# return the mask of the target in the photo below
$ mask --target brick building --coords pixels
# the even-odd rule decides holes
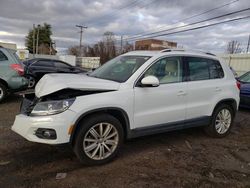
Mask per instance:
[[[135,50],[160,50],[168,48],[175,48],[177,47],[177,43],[175,42],[166,41],[162,40],[154,39],[147,39],[145,40],[136,41],[135,44]]]

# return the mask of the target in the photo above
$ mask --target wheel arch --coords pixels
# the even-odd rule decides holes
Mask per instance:
[[[123,130],[125,139],[129,137],[130,129],[129,117],[128,117],[127,113],[123,109],[116,107],[106,107],[104,108],[100,108],[88,111],[81,115],[76,121],[72,130],[72,132],[70,138],[70,144],[72,144],[73,145],[75,141],[75,137],[77,132],[81,126],[81,122],[85,121],[83,120],[93,115],[101,114],[102,113],[106,113],[111,115],[118,119],[122,125]]]
[[[237,111],[237,104],[236,100],[232,98],[227,98],[229,99],[224,99],[218,102],[217,103],[214,108],[213,111],[214,114],[215,109],[219,106],[223,104],[227,104],[228,105],[232,108],[234,117]]]
[[[4,80],[0,78],[0,83],[4,84],[8,90],[8,83]]]

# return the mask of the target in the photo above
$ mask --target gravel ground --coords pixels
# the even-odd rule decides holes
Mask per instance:
[[[118,156],[113,162],[101,166],[87,167],[80,164],[68,145],[60,146],[51,146],[33,143],[27,141],[10,130],[10,128],[19,109],[21,98],[17,96],[13,95],[4,103],[0,105],[0,188],[17,187],[95,187],[189,187],[250,187],[250,111],[241,109],[237,114],[232,133],[225,138],[221,139],[216,139],[206,136],[200,128],[191,129],[161,134],[134,139],[126,142]],[[65,178],[57,180],[56,177],[57,173],[68,173]]]

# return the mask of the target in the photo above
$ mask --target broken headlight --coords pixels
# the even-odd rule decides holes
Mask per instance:
[[[39,102],[35,105],[31,113],[31,115],[38,116],[51,115],[60,113],[65,111],[72,105],[75,100],[75,98],[72,99],[56,100],[51,101]]]

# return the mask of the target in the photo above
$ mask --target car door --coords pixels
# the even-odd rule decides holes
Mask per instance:
[[[186,115],[187,119],[191,119],[202,118],[210,115],[210,110],[214,100],[222,91],[222,87],[221,83],[223,82],[218,82],[218,80],[224,77],[223,69],[218,61],[206,58],[198,57],[184,57],[184,62],[187,66],[188,74],[187,90],[188,94],[187,99],[187,110]]]
[[[159,79],[160,85],[157,87],[142,87],[138,83],[134,89],[134,122],[135,128],[143,128],[145,127],[161,125],[169,123],[184,121],[185,120],[186,102],[186,97],[187,83],[183,81],[183,77],[184,73],[183,69],[182,58],[180,57],[164,57],[156,62],[151,66],[147,69],[141,78],[151,75],[155,76]]]
[[[10,73],[10,69],[11,71],[10,67],[10,63],[8,59],[7,55],[5,55],[5,54],[0,48],[0,78],[5,79],[6,76],[7,78]],[[13,73],[15,72],[13,71],[12,71]]]
[[[71,66],[63,62],[59,61],[54,61],[54,64],[57,72],[60,73],[69,73],[74,72],[74,68]]]
[[[39,60],[30,65],[30,68],[28,69],[32,69],[32,72],[36,78],[40,79],[41,78],[46,74],[49,73],[56,73],[56,69],[54,65],[53,61],[52,61],[48,59],[49,60]]]

